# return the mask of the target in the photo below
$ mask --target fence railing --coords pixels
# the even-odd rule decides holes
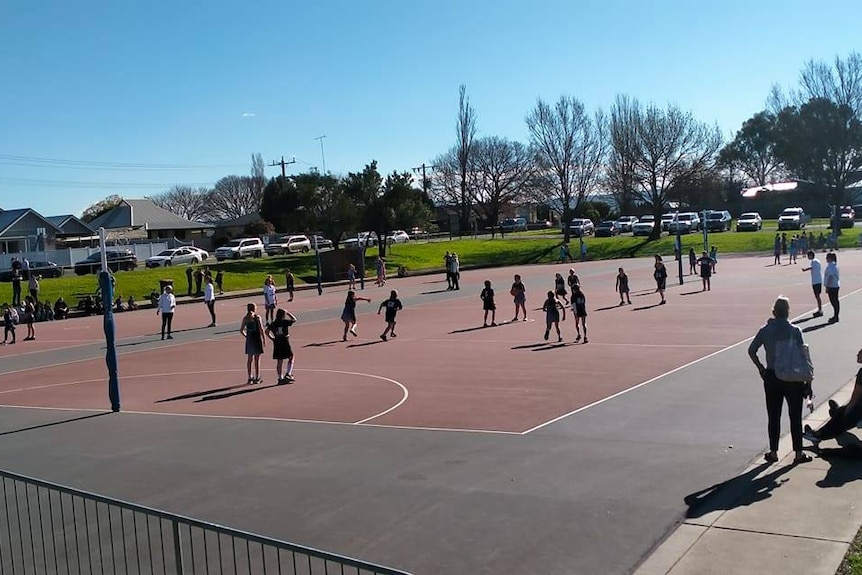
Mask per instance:
[[[140,574],[209,574],[360,575],[407,575],[405,572],[302,546],[102,496],[14,473],[0,470],[0,574]]]

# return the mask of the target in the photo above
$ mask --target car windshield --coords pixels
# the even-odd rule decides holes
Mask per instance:
[[[738,218],[741,220],[753,220],[757,218],[757,214],[753,213],[744,213]]]
[[[646,222],[653,222],[654,220],[654,216],[652,215],[646,215],[641,218],[641,223]]]
[[[787,209],[782,212],[781,216],[796,216],[798,215],[798,211],[794,209]]]
[[[231,240],[224,246],[227,247],[239,247],[240,245],[240,241],[238,240]]]
[[[165,250],[161,252],[156,256],[171,256],[174,254],[174,250]]]
[[[688,214],[682,214],[679,216],[679,220],[687,221],[692,219],[692,216]]]
[[[616,224],[612,221],[603,221],[598,225],[602,226],[607,227],[611,227]]]
[[[722,219],[723,215],[722,213],[709,213],[707,216],[708,219],[714,220],[718,220]]]

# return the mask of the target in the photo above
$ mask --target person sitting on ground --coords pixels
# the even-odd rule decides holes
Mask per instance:
[[[407,277],[408,273],[406,267],[403,266],[399,266],[397,270],[397,276],[400,278]]]
[[[118,295],[114,303],[114,311],[117,312],[121,312],[125,311],[125,309],[121,295]]]
[[[128,310],[137,310],[138,306],[134,298],[134,296],[130,295],[127,301],[127,302],[126,306]]]
[[[856,426],[862,419],[862,367],[856,374],[855,383],[851,397],[846,405],[840,406],[833,400],[829,399],[829,409],[830,419],[815,431],[807,424],[804,428],[803,437],[813,443],[816,448],[821,441],[835,438]],[[862,364],[862,348],[857,353],[856,362]]]
[[[66,319],[68,315],[69,309],[67,304],[61,295],[56,301],[54,305],[54,315],[55,319],[59,320]]]

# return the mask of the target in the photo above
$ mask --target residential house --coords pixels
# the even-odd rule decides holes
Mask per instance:
[[[141,199],[124,199],[116,207],[92,220],[88,225],[96,231],[103,226],[109,239],[115,241],[130,241],[146,239],[161,239],[174,238],[207,249],[211,249],[215,226],[212,224],[188,220],[156,205],[151,200]]]
[[[56,235],[62,232],[56,225],[29,207],[10,210],[0,210],[0,252],[8,254],[38,251],[43,251],[54,248]]]

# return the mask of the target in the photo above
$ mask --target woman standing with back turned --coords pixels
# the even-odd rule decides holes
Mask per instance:
[[[776,348],[777,342],[792,339],[802,345],[803,339],[801,330],[789,322],[789,299],[780,295],[774,303],[772,312],[774,317],[767,322],[758,332],[749,346],[748,353],[752,361],[756,366],[763,381],[768,419],[769,450],[763,458],[769,463],[777,462],[780,433],[780,421],[783,402],[787,402],[793,448],[796,454],[794,464],[810,461],[811,457],[802,451],[802,440],[803,436],[802,415],[804,397],[808,389],[808,384],[801,382],[792,382],[780,380],[775,374]],[[766,366],[761,361],[757,354],[761,346],[765,349]]]

